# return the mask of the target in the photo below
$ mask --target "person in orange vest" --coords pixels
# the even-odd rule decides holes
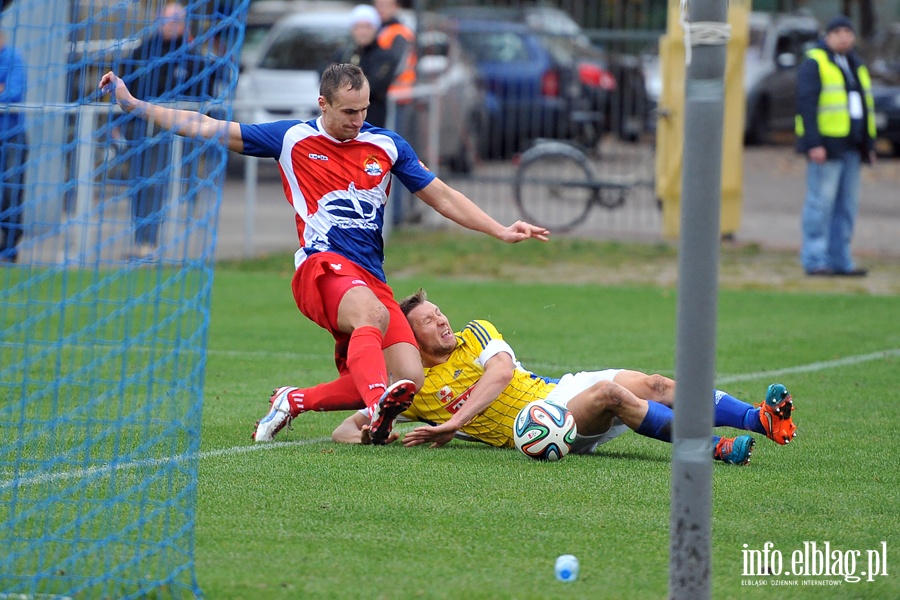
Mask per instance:
[[[388,90],[388,122],[386,126],[403,136],[415,148],[419,146],[416,133],[412,99],[409,96],[416,81],[417,52],[415,35],[413,31],[399,20],[400,6],[398,0],[373,0],[374,6],[382,21],[377,40],[378,45],[392,54],[397,62],[397,71]],[[413,210],[413,200],[411,195],[404,193],[400,186],[395,186],[391,194],[392,202],[390,221],[395,224],[401,224]],[[393,102],[393,117],[391,117],[391,97],[401,96]]]
[[[389,94],[396,94],[409,93],[416,81],[416,70],[417,57],[415,35],[413,31],[397,19],[400,8],[398,0],[374,0],[374,6],[381,19],[381,26],[377,39],[379,46],[395,54],[398,59],[397,72],[389,89]],[[407,98],[398,100],[398,105],[407,105],[412,101]]]

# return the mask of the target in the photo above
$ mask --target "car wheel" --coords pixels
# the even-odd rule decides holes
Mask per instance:
[[[770,121],[770,113],[767,99],[761,98],[754,107],[750,114],[750,118],[745,136],[745,142],[750,145],[761,145],[769,142],[771,130]]]

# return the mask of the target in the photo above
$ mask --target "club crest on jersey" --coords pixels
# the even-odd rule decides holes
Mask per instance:
[[[373,176],[378,176],[384,172],[380,163],[374,155],[371,155],[366,158],[363,166],[364,170],[368,175]]]
[[[454,399],[453,393],[449,386],[446,386],[439,391],[438,395],[441,403],[446,405],[445,409],[452,414],[456,414],[461,408],[471,394],[475,386],[473,385]]]

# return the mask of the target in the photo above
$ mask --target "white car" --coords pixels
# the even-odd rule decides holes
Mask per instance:
[[[235,99],[234,120],[243,123],[260,123],[288,119],[307,120],[319,116],[318,95],[321,73],[340,50],[350,44],[350,13],[352,5],[345,10],[330,10],[326,12],[307,12],[290,14],[278,20],[260,46],[255,64],[246,66],[238,79]]]

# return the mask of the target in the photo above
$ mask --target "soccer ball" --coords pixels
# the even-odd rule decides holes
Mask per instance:
[[[514,423],[514,441],[516,448],[529,457],[538,460],[556,461],[568,454],[577,434],[576,423],[570,411],[564,407],[553,404],[542,399],[530,403],[519,412]]]

